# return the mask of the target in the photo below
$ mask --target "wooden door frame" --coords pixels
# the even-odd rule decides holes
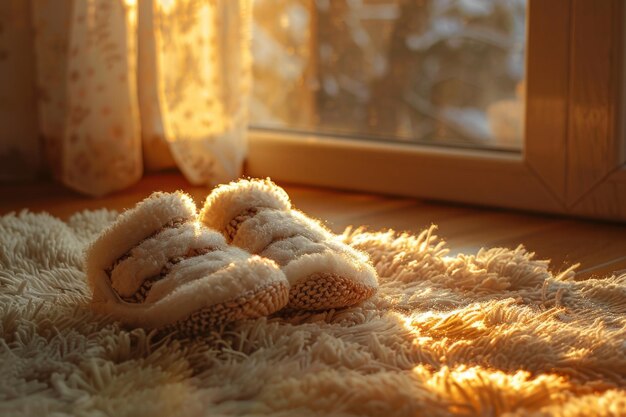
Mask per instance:
[[[626,168],[625,164],[623,102],[625,96],[624,69],[624,26],[626,8],[621,0],[529,0],[526,85],[527,105],[524,150],[520,153],[458,149],[352,140],[274,131],[251,131],[246,172],[252,176],[266,176],[289,182],[467,203],[624,221],[626,217]]]

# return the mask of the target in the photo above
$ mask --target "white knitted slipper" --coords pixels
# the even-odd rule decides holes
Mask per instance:
[[[266,316],[280,309],[287,303],[289,287],[284,275],[273,261],[254,256],[240,249],[227,245],[222,235],[198,223],[195,204],[186,194],[178,193],[155,193],[132,209],[125,212],[92,243],[86,254],[86,270],[93,293],[92,306],[97,311],[111,315],[126,325],[169,331],[178,330],[180,334],[191,336],[236,320]]]
[[[223,233],[229,243],[261,256],[274,260],[280,265],[290,284],[289,302],[286,308],[298,310],[314,310],[345,307],[356,304],[372,296],[378,289],[376,273],[367,256],[345,244],[315,220],[292,208],[288,195],[284,190],[269,180],[240,180],[227,185],[218,186],[207,198],[199,217],[204,224]]]

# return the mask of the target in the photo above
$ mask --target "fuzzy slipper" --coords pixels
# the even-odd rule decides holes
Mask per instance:
[[[366,255],[351,248],[316,221],[293,209],[286,192],[269,180],[242,180],[218,187],[208,196],[200,215],[200,221],[209,227],[222,232],[228,242],[255,254],[274,260],[280,265],[290,284],[288,309],[303,310],[315,310],[345,307],[356,304],[372,296],[377,290],[378,285],[375,271]]]
[[[125,212],[92,243],[86,254],[86,270],[93,293],[92,305],[95,310],[110,315],[127,325],[169,331],[178,330],[181,335],[195,335],[236,320],[266,316],[282,308],[288,301],[289,286],[284,275],[273,261],[249,254],[243,250],[227,245],[221,234],[198,223],[195,204],[186,194],[178,193],[155,193],[132,209]]]

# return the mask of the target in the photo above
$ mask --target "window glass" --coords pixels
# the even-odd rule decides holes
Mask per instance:
[[[525,31],[526,0],[254,0],[253,47],[255,85],[251,106],[252,127],[334,135],[348,138],[380,140],[434,145],[488,148],[515,151],[521,149],[523,134]]]

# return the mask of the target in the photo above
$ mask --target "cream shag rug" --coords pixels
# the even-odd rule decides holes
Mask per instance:
[[[533,259],[523,248],[481,250],[476,256],[447,257],[445,244],[428,230],[419,235],[346,231],[345,241],[370,253],[380,276],[380,294],[359,307],[286,319],[274,318],[245,322],[198,340],[156,340],[141,330],[126,331],[106,318],[95,316],[85,308],[89,297],[82,266],[82,249],[116,214],[105,210],[76,214],[66,223],[47,215],[26,213],[0,217],[0,415],[180,416],[257,415],[301,416],[314,415],[356,416],[543,415],[590,416],[626,415],[626,276],[575,281],[571,269],[554,276],[548,269],[548,262]]]

